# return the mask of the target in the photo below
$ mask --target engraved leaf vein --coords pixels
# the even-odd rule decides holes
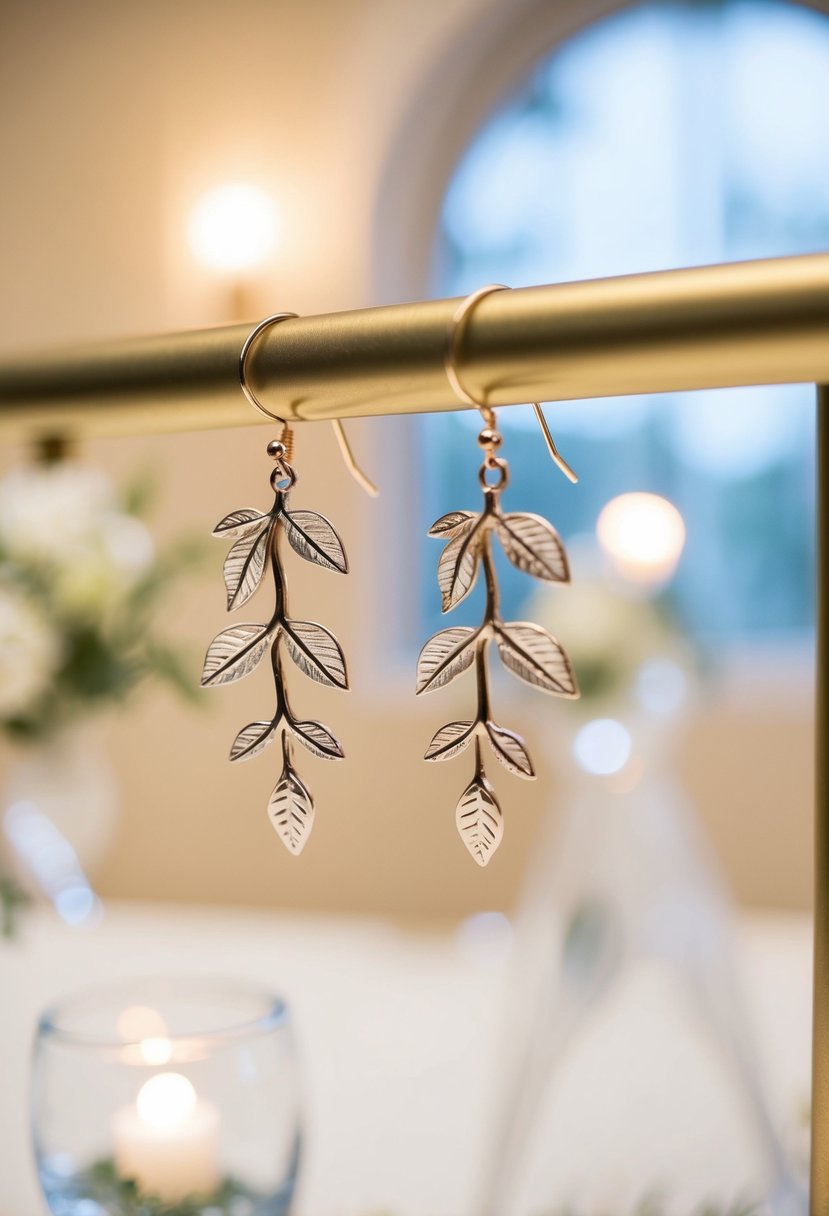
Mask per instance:
[[[251,672],[260,661],[269,642],[278,629],[276,625],[238,624],[221,631],[210,644],[206,656],[201,681],[202,686],[226,684],[242,678]]]
[[[432,761],[442,761],[452,758],[468,746],[472,739],[474,731],[474,723],[470,721],[457,721],[446,724],[436,732],[425,754],[424,759]]]
[[[313,800],[309,792],[293,769],[286,766],[271,794],[268,809],[270,821],[282,842],[292,854],[299,855],[307,842],[314,819],[314,807]]]
[[[465,790],[458,803],[456,811],[456,822],[462,841],[479,866],[486,866],[501,842],[503,834],[503,822],[501,810],[491,786],[483,775],[476,777]]]
[[[446,685],[470,666],[474,659],[474,649],[472,644],[478,631],[469,627],[455,626],[439,632],[426,642],[418,658],[416,690],[418,694]]]
[[[563,544],[555,528],[541,516],[527,513],[513,513],[497,517],[495,528],[508,560],[520,570],[545,581],[565,583],[569,581],[569,567]]]
[[[308,510],[301,510],[285,514],[287,536],[292,548],[302,557],[325,568],[344,574],[348,572],[348,563],[342,541],[329,521],[319,513]]]
[[[540,626],[530,622],[513,622],[497,627],[496,638],[500,655],[505,665],[524,682],[556,695],[571,697],[579,696],[572,667],[566,654],[558,642]]]
[[[348,688],[348,683],[344,656],[338,642],[328,630],[315,622],[291,621],[285,623],[285,641],[292,658],[303,673],[320,683],[344,689]]]

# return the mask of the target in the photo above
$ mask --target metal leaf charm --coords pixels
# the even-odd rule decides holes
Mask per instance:
[[[229,611],[245,603],[262,583],[266,567],[271,568],[274,596],[272,614],[267,624],[240,624],[221,631],[208,648],[201,680],[203,685],[222,685],[242,678],[257,666],[269,645],[276,702],[272,720],[251,722],[239,731],[230,749],[230,761],[239,762],[255,757],[273,741],[281,724],[282,772],[269,800],[269,819],[291,854],[300,854],[310,832],[314,814],[313,799],[292,765],[292,738],[297,740],[316,757],[331,760],[343,758],[343,748],[326,726],[314,720],[298,721],[291,707],[285,676],[285,650],[305,674],[319,683],[343,689],[348,687],[345,659],[335,636],[316,622],[289,619],[285,573],[281,554],[283,534],[300,557],[324,568],[347,574],[348,562],[339,536],[327,518],[311,510],[288,511],[288,492],[297,480],[291,461],[292,441],[286,426],[280,439],[271,441],[266,448],[275,465],[269,481],[274,492],[273,506],[267,514],[247,507],[230,513],[217,524],[213,535],[233,542],[223,566]],[[250,342],[243,349],[241,372],[244,388],[244,359]]]
[[[238,624],[220,632],[210,644],[206,656],[201,681],[202,686],[227,684],[242,678],[251,672],[259,662],[278,627],[272,625],[250,624]]]
[[[575,698],[578,694],[575,678],[569,659],[560,644],[545,630],[536,624],[525,622],[516,622],[497,626],[496,639],[501,659],[510,670],[526,683],[557,695]]]
[[[258,526],[270,518],[269,514],[264,514],[254,509],[247,508],[231,512],[220,521],[213,530],[212,536],[222,539],[236,539],[249,534],[256,530]]]
[[[285,643],[293,660],[302,671],[312,679],[323,684],[345,689],[349,686],[343,653],[335,637],[321,625],[305,621],[286,621],[284,625]]]
[[[243,605],[257,589],[261,581],[267,557],[271,523],[270,518],[266,516],[266,523],[259,533],[252,532],[243,536],[232,546],[224,563],[223,571],[227,594],[227,607],[228,611]]]
[[[480,772],[462,794],[456,810],[456,822],[461,838],[469,852],[480,866],[486,866],[499,845],[503,835],[503,822],[501,810],[492,787],[486,777]]]
[[[291,766],[286,764],[269,800],[268,811],[270,820],[279,837],[292,854],[299,855],[307,842],[314,820],[314,806],[312,796]]]
[[[512,513],[497,517],[495,526],[499,539],[510,562],[520,570],[545,581],[565,583],[570,581],[569,567],[564,546],[555,528],[541,516],[527,513]]]
[[[443,539],[450,539],[471,529],[478,517],[474,512],[462,510],[447,513],[438,519],[428,531],[428,536]]]
[[[261,752],[272,742],[278,723],[278,719],[268,722],[254,722],[244,727],[238,734],[231,748],[230,761],[243,761],[252,758]]]
[[[483,619],[477,628],[457,627],[443,630],[426,642],[418,658],[416,687],[418,694],[447,684],[474,663],[478,707],[474,720],[449,722],[436,731],[424,755],[426,761],[442,761],[456,756],[474,740],[475,774],[457,806],[456,821],[462,840],[479,865],[485,866],[503,838],[502,811],[483,769],[482,748],[485,736],[500,764],[512,774],[531,780],[536,774],[525,742],[519,735],[492,720],[488,659],[489,642],[496,641],[503,663],[522,680],[538,688],[565,697],[579,696],[570,660],[558,642],[541,627],[528,622],[505,623],[501,614],[498,578],[492,549],[496,533],[508,560],[520,570],[547,582],[568,583],[569,569],[565,549],[554,527],[540,516],[528,513],[502,514],[499,495],[508,482],[508,465],[496,453],[503,439],[495,429],[494,414],[490,408],[484,414],[486,426],[477,439],[486,453],[478,475],[485,503],[479,516],[467,511],[449,511],[434,523],[428,533],[447,542],[437,566],[444,613],[462,601],[474,586],[479,569],[483,568],[486,592]],[[556,447],[547,433],[551,453]]]
[[[331,732],[319,722],[313,721],[293,722],[292,729],[295,737],[317,757],[325,759],[341,759],[344,755],[341,745]]]
[[[438,583],[442,598],[442,611],[447,612],[463,600],[475,584],[478,572],[482,538],[481,531],[477,526],[453,538],[443,551],[438,564]]]
[[[456,721],[448,724],[440,728],[434,736],[425,754],[424,759],[430,761],[440,761],[450,759],[464,749],[472,741],[474,729],[474,723],[470,721]]]
[[[535,778],[536,774],[530,757],[523,740],[515,733],[488,720],[485,725],[489,741],[496,757],[507,770],[515,775],[530,779]]]
[[[331,524],[324,516],[308,509],[284,514],[287,538],[293,549],[302,557],[325,568],[344,574],[348,572],[348,564],[342,542]]]
[[[446,685],[473,663],[475,652],[472,643],[478,631],[468,627],[455,626],[439,632],[426,642],[418,658],[416,688],[418,694]]]

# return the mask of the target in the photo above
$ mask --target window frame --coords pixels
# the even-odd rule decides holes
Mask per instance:
[[[412,298],[435,298],[435,254],[442,202],[460,158],[474,136],[542,62],[566,41],[600,22],[640,6],[642,0],[561,0],[552,8],[546,0],[515,0],[509,6],[490,0],[465,13],[426,74],[418,82],[392,131],[375,197],[370,281],[372,300],[381,304]],[[422,471],[429,456],[418,417],[399,418],[395,448],[390,456],[384,436],[384,462],[395,464],[395,495],[377,528],[376,543],[383,546],[422,515]],[[784,665],[801,675],[802,692],[807,690],[813,645],[809,632],[772,638],[733,637],[709,648],[719,661],[724,659],[728,685],[735,689],[738,673],[749,669],[759,657],[775,656],[770,671]],[[418,560],[406,564],[406,577],[394,591],[393,611],[408,638],[416,625],[420,583],[434,574]],[[383,684],[383,670],[398,674],[412,657],[399,647],[395,654],[378,655],[373,677]],[[792,6],[829,16],[829,0],[783,0]],[[447,400],[453,400],[447,383]]]

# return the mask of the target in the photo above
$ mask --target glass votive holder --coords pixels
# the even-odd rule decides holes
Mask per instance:
[[[59,1216],[286,1216],[295,1188],[300,1146],[299,1090],[296,1054],[286,1007],[276,996],[244,983],[200,979],[166,978],[117,983],[77,995],[48,1009],[38,1022],[33,1063],[32,1106],[34,1147],[40,1182],[50,1213]]]

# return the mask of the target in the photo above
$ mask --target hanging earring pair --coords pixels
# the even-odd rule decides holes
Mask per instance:
[[[474,663],[477,686],[476,718],[448,723],[435,734],[425,755],[426,761],[450,760],[474,742],[474,773],[457,806],[457,827],[466,846],[479,865],[486,865],[503,837],[502,812],[484,768],[482,743],[486,742],[502,765],[517,776],[535,778],[534,767],[522,736],[494,721],[490,703],[488,652],[493,641],[505,666],[525,682],[557,696],[579,696],[571,665],[561,645],[536,623],[503,621],[492,549],[492,536],[497,537],[506,555],[518,569],[546,582],[567,583],[570,573],[564,546],[552,525],[536,514],[502,512],[499,499],[510,478],[493,409],[468,393],[459,373],[460,351],[468,317],[481,298],[504,287],[494,285],[479,289],[459,304],[449,328],[445,358],[446,377],[458,398],[480,410],[484,425],[477,440],[485,455],[478,474],[485,501],[481,512],[452,511],[438,519],[428,534],[447,542],[437,568],[444,613],[467,597],[483,568],[486,586],[485,616],[477,628],[455,627],[438,632],[422,649],[417,666],[417,694],[444,687]],[[349,572],[343,544],[330,522],[315,511],[289,508],[289,495],[298,479],[293,463],[293,433],[285,420],[267,409],[251,390],[247,375],[248,358],[256,340],[267,327],[297,316],[283,312],[264,319],[249,333],[240,352],[239,379],[245,398],[264,416],[280,424],[280,437],[267,443],[267,454],[275,464],[269,479],[275,500],[267,513],[249,507],[234,511],[220,521],[212,535],[233,542],[223,567],[228,611],[242,607],[260,586],[267,568],[271,569],[275,606],[266,624],[238,624],[220,632],[208,648],[201,683],[209,687],[235,682],[255,669],[269,649],[275,690],[273,718],[250,723],[237,734],[230,751],[231,762],[256,757],[280,735],[283,767],[268,804],[270,821],[289,851],[299,855],[308,839],[314,818],[314,800],[293,765],[293,741],[298,741],[318,758],[343,759],[342,746],[325,724],[296,717],[288,699],[284,668],[286,654],[306,676],[329,687],[348,688],[345,657],[335,637],[321,624],[289,617],[280,543],[283,535],[298,556],[334,573]],[[368,493],[378,492],[356,463],[340,422],[333,423],[348,468]],[[552,458],[572,482],[578,480],[555,446],[538,402],[533,407]]]
[[[502,442],[493,409],[470,395],[459,373],[459,358],[466,324],[475,306],[484,296],[506,288],[495,284],[477,290],[461,302],[452,319],[447,338],[445,370],[454,394],[480,411],[484,425],[477,438],[484,455],[478,476],[484,499],[482,511],[457,510],[444,514],[427,533],[446,543],[436,570],[444,613],[454,608],[470,593],[482,568],[486,587],[484,615],[478,627],[455,626],[441,631],[426,642],[417,661],[417,695],[442,688],[474,664],[478,701],[474,719],[447,723],[436,732],[425,754],[426,761],[447,761],[474,744],[474,772],[456,807],[456,822],[462,841],[478,864],[485,867],[502,840],[503,816],[493,788],[485,773],[482,743],[486,743],[500,763],[512,774],[528,779],[536,777],[534,766],[522,736],[495,721],[490,700],[488,653],[493,642],[505,667],[529,685],[559,697],[575,698],[579,695],[572,666],[562,646],[543,627],[531,622],[507,622],[501,617],[499,591],[492,549],[493,538],[497,538],[508,560],[520,570],[548,583],[569,583],[569,566],[564,546],[554,527],[542,517],[531,513],[503,513],[499,500],[509,481],[509,467],[500,452]],[[551,457],[572,483],[578,479],[556,448],[538,402],[532,404]]]
[[[269,650],[275,690],[275,706],[272,718],[250,723],[237,734],[230,751],[230,761],[239,762],[255,757],[281,735],[282,771],[269,799],[268,810],[273,827],[289,851],[298,856],[307,842],[314,819],[314,799],[293,765],[293,741],[297,741],[317,758],[342,760],[344,752],[335,735],[322,722],[300,719],[291,708],[285,680],[285,656],[317,683],[344,690],[348,688],[346,661],[338,641],[326,627],[289,616],[285,574],[280,547],[283,535],[298,556],[335,574],[348,574],[348,563],[342,541],[329,521],[317,512],[289,507],[289,496],[298,479],[293,463],[294,435],[285,420],[267,410],[249,387],[246,368],[254,343],[265,329],[298,314],[281,312],[263,320],[249,333],[240,352],[239,375],[243,395],[260,413],[281,425],[280,437],[267,443],[267,454],[275,464],[269,478],[275,501],[268,512],[246,507],[229,513],[214,527],[213,536],[234,542],[223,565],[228,612],[243,606],[259,587],[270,568],[274,592],[274,606],[267,624],[237,624],[220,632],[209,646],[201,679],[202,685],[213,687],[233,682],[251,673]],[[357,466],[340,422],[334,428],[349,470],[368,492],[377,494],[375,487]]]

